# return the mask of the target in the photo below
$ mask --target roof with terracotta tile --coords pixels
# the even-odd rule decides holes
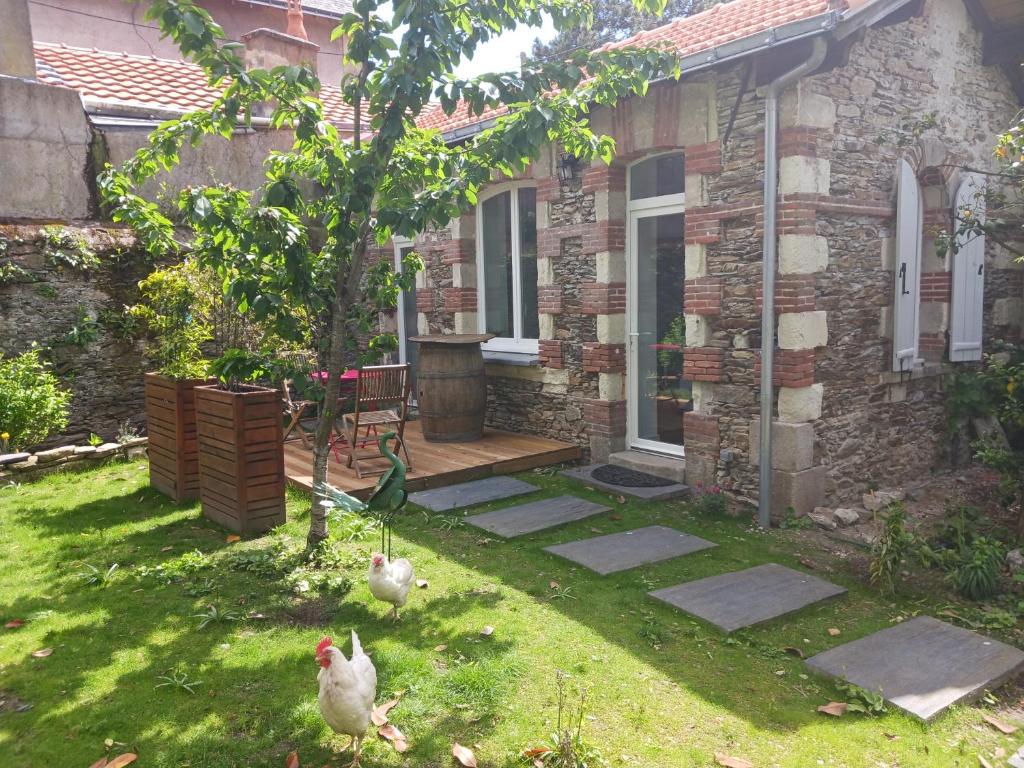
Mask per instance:
[[[704,11],[637,34],[629,38],[604,45],[599,50],[619,49],[627,46],[652,47],[668,43],[680,57],[696,54],[792,22],[810,19],[833,10],[845,10],[862,3],[866,0],[743,0],[733,1],[712,6]],[[435,128],[446,133],[488,120],[499,115],[498,111],[486,113],[482,116],[469,115],[467,106],[461,103],[452,116],[445,116],[439,105],[421,115],[418,124],[424,128]]]
[[[210,107],[220,92],[209,86],[205,72],[197,65],[190,62],[36,42],[35,49],[38,77],[41,81],[76,89],[84,97],[111,103],[165,110],[181,111]],[[344,102],[338,88],[323,86],[320,95],[326,117],[333,123],[352,123],[355,111]]]

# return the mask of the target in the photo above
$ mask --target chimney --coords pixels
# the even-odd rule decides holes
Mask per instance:
[[[287,0],[288,4],[287,15],[287,34],[308,41],[308,36],[304,27],[302,5],[302,0]]]
[[[242,40],[245,45],[245,63],[248,68],[263,68],[268,69],[283,65],[291,66],[304,65],[317,72],[317,54],[320,47],[306,39],[267,28],[258,28],[242,35]]]
[[[0,0],[0,19],[4,20],[0,28],[0,75],[11,76],[28,79],[36,80],[36,68],[31,25],[27,0]]]

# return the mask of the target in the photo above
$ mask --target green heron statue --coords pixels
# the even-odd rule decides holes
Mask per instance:
[[[345,511],[362,514],[367,512],[377,517],[381,523],[382,551],[385,551],[385,536],[387,559],[391,559],[391,525],[395,516],[406,504],[408,494],[405,489],[406,475],[406,468],[401,460],[388,446],[388,442],[397,436],[394,431],[389,431],[380,436],[378,443],[381,454],[388,458],[392,465],[380,477],[368,499],[364,502],[326,483],[319,486],[315,489],[318,496],[323,497],[321,505],[331,508],[339,508]]]

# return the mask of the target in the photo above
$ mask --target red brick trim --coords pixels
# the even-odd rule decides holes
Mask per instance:
[[[611,190],[624,192],[626,187],[626,167],[618,165],[609,166],[599,163],[588,168],[583,172],[582,189],[583,193]]]
[[[722,149],[720,139],[705,144],[689,146],[685,150],[685,169],[687,174],[701,174],[710,175],[722,173]]]
[[[625,283],[585,283],[580,285],[581,309],[581,314],[600,314],[607,315],[624,313],[626,306],[626,288]]]
[[[592,435],[611,436],[618,436],[625,433],[626,419],[626,401],[608,401],[596,399],[588,399],[584,401],[583,410],[584,419]]]
[[[724,363],[724,349],[713,347],[686,347],[683,353],[683,378],[693,381],[710,382],[721,382]]]
[[[582,346],[582,364],[583,370],[589,373],[625,373],[625,346],[621,344],[607,344],[588,342]]]
[[[563,302],[562,289],[560,285],[544,285],[538,286],[538,313],[555,315],[563,313]]]
[[[921,303],[949,303],[951,300],[952,272],[940,271],[942,272],[925,272],[921,273],[920,299]]]
[[[426,313],[434,311],[436,299],[436,290],[432,288],[417,288],[416,293],[416,305],[417,311]]]
[[[815,235],[817,231],[817,205],[809,202],[797,201],[783,201],[779,206],[778,234]]]
[[[811,386],[815,380],[815,370],[816,354],[814,349],[800,350],[777,349],[774,356],[773,385],[778,387],[782,386],[796,388]],[[755,362],[755,376],[760,376],[761,368],[760,356],[758,352]]]
[[[593,223],[569,225],[538,230],[538,247],[541,255],[550,257],[557,256],[560,252],[561,241],[568,238],[577,237],[581,239],[582,252],[587,255],[601,252],[622,251],[625,247],[625,222],[621,220],[607,220]]]
[[[475,250],[475,240],[468,238],[459,238],[447,241],[444,245],[442,252],[442,263],[446,264],[469,263],[474,262],[476,257]]]
[[[721,443],[718,417],[708,416],[691,411],[684,414],[684,445],[687,453],[713,457],[717,461]]]
[[[723,278],[711,277],[689,279],[685,281],[684,298],[683,306],[686,314],[712,316],[721,314],[724,289]]]
[[[924,359],[930,362],[940,362],[943,358],[946,351],[946,337],[944,333],[926,334],[922,333],[919,339],[919,349]]]
[[[776,314],[803,312],[816,310],[816,279],[814,275],[778,275],[776,279],[775,301],[774,305]],[[762,285],[758,284],[756,295],[756,308],[759,313],[762,307],[763,297]]]
[[[545,367],[553,369],[560,369],[564,368],[563,346],[563,341],[542,339],[538,342],[539,346],[538,353],[540,364]]]
[[[559,180],[554,177],[543,178],[536,181],[536,194],[538,202],[548,202],[558,199],[561,193],[561,188]]]
[[[444,288],[442,292],[444,309],[447,312],[473,312],[477,311],[477,292],[475,288],[464,287],[452,288]]]

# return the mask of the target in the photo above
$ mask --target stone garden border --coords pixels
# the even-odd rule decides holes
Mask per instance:
[[[137,437],[121,443],[112,442],[104,443],[98,446],[86,445],[67,445],[31,453],[0,454],[0,485],[13,481],[19,482],[35,480],[49,474],[70,467],[88,467],[115,457],[138,458],[147,456],[148,437]]]

